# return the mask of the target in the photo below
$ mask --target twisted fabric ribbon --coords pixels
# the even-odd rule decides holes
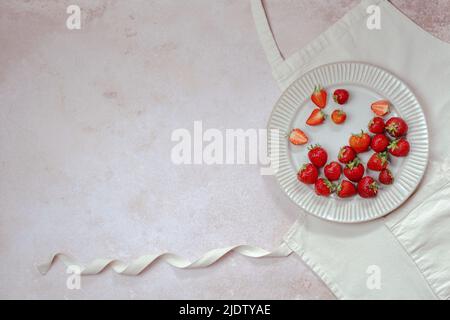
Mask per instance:
[[[81,265],[66,254],[58,253],[53,255],[48,262],[42,264],[37,267],[40,273],[44,275],[47,273],[55,261],[59,259],[67,266],[75,266],[79,267],[81,275],[96,275],[109,267],[117,273],[123,275],[134,276],[138,275],[151,266],[157,260],[162,260],[174,267],[182,269],[190,269],[207,267],[213,264],[230,252],[236,252],[244,256],[253,258],[272,257],[285,257],[290,255],[292,251],[283,241],[279,247],[271,252],[258,247],[247,245],[240,245],[216,249],[209,251],[200,258],[192,262],[184,258],[171,253],[165,253],[154,255],[144,255],[128,263],[115,259],[96,259],[85,266]]]

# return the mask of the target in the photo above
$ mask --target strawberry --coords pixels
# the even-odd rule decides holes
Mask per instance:
[[[389,144],[388,149],[389,153],[397,157],[403,157],[407,156],[410,150],[410,146],[409,142],[405,139],[404,138],[400,138],[393,141]]]
[[[335,181],[339,179],[342,172],[342,170],[341,166],[338,162],[334,161],[332,162],[331,162],[324,167],[324,173],[327,179],[331,181]]]
[[[364,198],[371,198],[376,196],[378,191],[378,185],[376,181],[371,177],[369,176],[365,176],[359,181],[358,186],[357,185],[359,195]]]
[[[314,145],[309,147],[308,146],[309,151],[308,153],[308,157],[312,164],[319,168],[324,166],[326,164],[328,156],[327,157],[327,152],[319,145]]]
[[[380,152],[385,151],[388,146],[390,142],[389,138],[387,137],[383,134],[377,134],[371,138],[371,148],[376,152]]]
[[[339,109],[336,109],[332,112],[331,117],[332,121],[336,124],[342,124],[346,119],[346,113],[343,111]]]
[[[378,179],[380,183],[387,185],[392,184],[394,180],[394,178],[391,171],[390,170],[386,168],[387,169],[383,169],[379,174],[379,175]]]
[[[337,195],[342,198],[345,198],[350,197],[356,194],[357,192],[356,188],[354,185],[354,184],[347,180],[342,180],[340,184],[337,186],[336,191]]]
[[[315,86],[314,91],[311,96],[311,98],[312,102],[320,108],[325,108],[325,107],[327,103],[327,93],[324,88],[323,88],[319,85],[320,86]]]
[[[406,135],[406,134],[408,130],[408,126],[407,124],[402,118],[398,117],[391,117],[386,123],[385,130],[393,137],[400,137]]]
[[[349,145],[354,149],[356,153],[361,153],[367,151],[370,145],[371,139],[371,138],[368,134],[363,131],[362,130],[360,134],[352,134],[352,135],[349,140]]]
[[[386,100],[382,100],[372,103],[371,108],[374,113],[379,116],[383,116],[389,113],[390,111],[390,102]]]
[[[389,161],[388,163],[387,152],[385,151],[383,152],[375,153],[372,155],[367,163],[367,168],[374,171],[380,171],[384,169],[388,166]]]
[[[384,120],[380,117],[375,117],[369,122],[368,127],[369,131],[372,133],[378,134],[379,133],[383,133],[385,129],[385,124]]]
[[[314,109],[309,117],[306,122],[306,124],[313,126],[318,125],[323,123],[325,119],[325,113],[319,108],[315,108],[317,109]]]
[[[304,164],[300,169],[297,175],[299,181],[300,181],[306,184],[314,184],[316,181],[318,177],[318,170],[313,164],[309,163],[308,164]]]
[[[342,163],[348,163],[354,160],[356,156],[356,152],[349,146],[345,146],[341,148],[338,155],[338,160]]]
[[[332,184],[329,180],[322,178],[320,178],[316,181],[315,186],[315,191],[317,195],[325,196],[329,196],[333,191],[334,193],[335,187],[333,183]]]
[[[308,142],[308,138],[305,133],[301,130],[297,128],[294,128],[289,135],[289,140],[292,144],[297,145],[303,145],[307,143]]]
[[[333,95],[333,99],[336,103],[341,105],[345,104],[348,100],[349,96],[349,92],[347,90],[343,89],[338,89],[334,91]]]
[[[354,182],[356,182],[360,180],[364,174],[364,166],[359,162],[361,161],[357,158],[356,157],[353,161],[347,164],[343,171],[345,176],[350,180]]]

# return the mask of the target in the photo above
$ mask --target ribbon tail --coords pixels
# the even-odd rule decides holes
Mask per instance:
[[[275,257],[288,257],[292,252],[285,242],[282,242],[279,247],[272,251],[268,251],[258,247],[247,245],[240,245],[210,250],[198,259],[192,262],[180,256],[170,253],[163,253],[155,255],[145,255],[138,258],[127,263],[117,259],[95,259],[85,266],[78,263],[71,257],[62,253],[55,254],[46,262],[37,266],[38,271],[43,275],[47,274],[55,262],[59,259],[68,267],[77,267],[80,271],[80,275],[94,275],[100,273],[106,269],[111,268],[114,272],[124,275],[135,276],[140,274],[151,266],[156,260],[161,260],[176,268],[183,269],[205,268],[215,263],[230,252],[236,252],[244,256],[252,258]]]

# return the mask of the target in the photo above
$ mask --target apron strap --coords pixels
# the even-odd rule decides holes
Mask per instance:
[[[244,256],[253,258],[274,257],[288,257],[292,252],[285,242],[282,242],[279,247],[271,252],[258,247],[247,245],[241,245],[211,250],[198,259],[192,262],[184,258],[171,253],[164,253],[156,255],[148,255],[142,256],[128,263],[114,259],[96,259],[85,266],[81,265],[67,255],[59,253],[52,256],[47,262],[37,266],[38,271],[45,276],[53,264],[58,258],[68,267],[77,267],[81,275],[95,275],[110,267],[117,273],[122,275],[135,276],[147,269],[157,260],[162,260],[176,268],[185,269],[190,269],[207,267],[213,264],[229,253],[234,251]]]
[[[254,20],[259,37],[261,43],[264,50],[269,63],[273,69],[283,62],[284,59],[279,49],[272,32],[268,21],[265,9],[263,5],[262,0],[251,0],[251,4],[252,12]]]

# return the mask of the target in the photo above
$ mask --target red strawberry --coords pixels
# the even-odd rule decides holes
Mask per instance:
[[[375,153],[372,155],[367,163],[367,168],[374,171],[380,171],[384,169],[388,166],[389,161],[388,163],[387,152],[385,151],[383,152]]]
[[[365,176],[359,181],[358,186],[357,185],[359,195],[364,198],[371,198],[376,196],[378,191],[378,185],[376,181],[371,177],[369,176]]]
[[[306,124],[313,126],[318,125],[323,123],[325,119],[325,113],[319,108],[315,108],[317,109],[314,109],[309,117],[306,122]]]
[[[344,198],[350,197],[356,194],[357,192],[356,188],[354,185],[354,184],[347,180],[342,180],[341,182],[336,189],[336,192],[339,197]]]
[[[388,147],[388,151],[394,156],[399,157],[403,157],[407,156],[410,150],[410,146],[409,142],[405,139],[404,138],[400,138],[391,142]]]
[[[390,170],[386,168],[387,169],[383,169],[379,174],[379,179],[378,177],[379,182],[383,184],[388,185],[392,184],[394,180],[394,178]]]
[[[308,146],[309,151],[308,153],[308,157],[312,164],[319,168],[324,166],[326,164],[328,156],[327,157],[327,152],[319,145],[314,145],[309,147]]]
[[[319,85],[320,86],[315,86],[313,94],[311,95],[311,99],[314,104],[315,104],[320,108],[325,108],[325,107],[327,103],[327,92]]]
[[[297,175],[299,181],[300,181],[306,184],[314,184],[316,181],[318,177],[318,170],[313,164],[309,163],[308,164],[304,164],[300,169]]]
[[[346,119],[346,113],[343,111],[339,109],[337,109],[332,112],[331,117],[332,121],[337,124],[342,124]]]
[[[382,100],[372,103],[371,108],[374,113],[379,116],[383,116],[389,113],[390,111],[390,102],[386,100]]]
[[[324,167],[324,173],[327,179],[331,181],[335,181],[339,179],[342,172],[342,170],[341,166],[338,162],[334,161],[332,162],[331,162]]]
[[[383,119],[379,117],[375,117],[369,122],[368,127],[369,131],[372,133],[383,133],[385,129],[385,123]]]
[[[368,134],[363,131],[362,130],[360,134],[354,134],[350,137],[349,141],[349,145],[353,148],[356,153],[361,153],[367,151],[370,145],[371,139],[371,138]]]
[[[354,182],[358,181],[363,177],[364,173],[364,167],[360,162],[359,158],[355,158],[352,162],[348,163],[344,169],[344,175],[350,180]]]
[[[338,155],[338,160],[342,163],[348,163],[354,160],[356,156],[356,152],[349,146],[345,146],[341,148]]]
[[[302,145],[307,143],[308,142],[308,138],[305,133],[301,130],[297,128],[296,128],[292,130],[289,136],[289,140],[292,144],[297,145]]]
[[[377,134],[371,138],[371,148],[376,152],[380,152],[385,151],[388,146],[390,142],[389,138],[388,138],[383,134]]]
[[[325,196],[329,196],[333,191],[334,193],[335,187],[333,183],[332,184],[329,180],[322,178],[320,178],[316,181],[315,186],[315,191],[317,195]]]
[[[347,90],[343,89],[338,89],[334,91],[333,96],[333,100],[337,103],[341,105],[345,104],[348,100],[349,96],[349,92]]]
[[[391,117],[386,123],[386,124],[385,128],[392,137],[400,137],[406,135],[406,134],[408,130],[408,126],[407,124],[402,118],[398,117]]]

